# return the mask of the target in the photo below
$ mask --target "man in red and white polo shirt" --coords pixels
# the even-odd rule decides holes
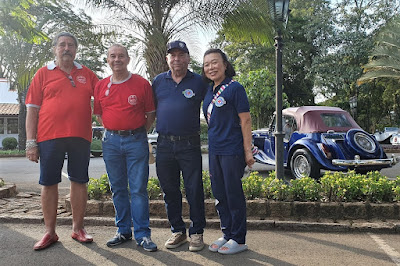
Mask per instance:
[[[70,195],[73,219],[72,231],[72,238],[80,242],[86,243],[94,241],[92,237],[86,233],[83,223],[87,199],[88,168],[90,156],[91,128],[91,98],[98,79],[92,71],[74,61],[78,45],[77,39],[71,33],[63,32],[55,37],[53,43],[56,60],[38,70],[33,79],[28,91],[26,99],[27,110],[26,127],[27,138],[26,147],[26,156],[30,161],[38,162],[40,157],[40,178],[39,182],[42,186],[41,200],[46,232],[42,239],[34,245],[34,250],[40,250],[48,247],[59,240],[55,231],[58,202],[58,185],[61,181],[61,172],[66,152],[68,156],[68,175],[71,182]]]
[[[132,223],[134,230],[134,236],[137,244],[147,251],[157,251],[157,245],[151,240],[149,224],[149,206],[147,188],[149,169],[148,165],[149,153],[147,138],[147,133],[155,118],[155,110],[152,89],[148,81],[141,77],[128,71],[127,67],[130,60],[127,50],[123,45],[115,44],[108,49],[107,61],[112,70],[113,74],[98,83],[95,90],[94,103],[94,114],[100,116],[105,129],[103,140],[103,156],[113,196],[113,201],[116,213],[115,222],[118,228],[115,236],[107,242],[107,246],[112,247],[132,239]]]

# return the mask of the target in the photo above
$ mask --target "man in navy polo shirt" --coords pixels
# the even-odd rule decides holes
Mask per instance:
[[[157,142],[156,167],[157,175],[163,191],[167,214],[171,226],[172,236],[165,242],[165,247],[170,249],[178,247],[187,242],[186,229],[182,216],[182,195],[180,189],[180,176],[182,172],[186,194],[190,209],[190,218],[192,222],[189,229],[190,244],[189,242],[189,251],[200,251],[203,247],[203,233],[205,225],[204,196],[202,178],[202,162],[200,140],[200,105],[205,95],[207,86],[199,75],[188,70],[188,65],[190,61],[189,51],[185,43],[181,41],[173,41],[168,44],[166,60],[170,69],[169,71],[158,75],[152,83],[156,105],[156,129],[159,135]]]

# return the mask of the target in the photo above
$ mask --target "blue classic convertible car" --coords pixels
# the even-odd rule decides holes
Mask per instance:
[[[374,137],[361,129],[348,112],[336,107],[310,106],[286,108],[282,112],[283,117],[284,149],[284,164],[285,168],[290,169],[294,178],[300,178],[305,176],[309,176],[313,178],[319,178],[321,169],[336,171],[346,171],[349,169],[353,169],[360,173],[390,167],[397,162],[396,158],[388,158],[384,151]],[[275,132],[276,117],[274,116],[268,129],[253,131],[253,141],[255,147],[253,151],[254,157],[257,162],[266,164],[275,165],[275,138],[273,133]]]

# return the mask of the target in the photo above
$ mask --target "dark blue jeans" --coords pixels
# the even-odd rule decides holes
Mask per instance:
[[[163,191],[166,209],[172,232],[181,232],[186,233],[186,227],[182,217],[182,195],[180,189],[180,177],[182,172],[186,194],[186,198],[189,204],[190,210],[190,218],[192,222],[189,229],[189,236],[193,234],[202,234],[204,230],[205,224],[204,195],[202,177],[202,161],[200,145],[200,137],[198,136],[183,140],[173,140],[164,138],[159,136],[157,142],[156,169],[158,178]]]
[[[215,155],[209,154],[209,160],[210,176],[213,195],[216,199],[216,206],[221,222],[221,228],[225,239],[228,240],[232,239],[240,244],[244,244],[247,230],[246,223],[246,202],[243,191],[241,180],[243,176],[245,167],[246,166],[244,156],[234,155]]]
[[[148,161],[149,159],[149,154],[147,138],[145,131],[129,136],[121,136],[107,131],[103,139],[103,156],[112,192],[112,196],[116,214],[115,221],[119,233],[128,234],[132,233],[132,222],[134,229],[134,236],[136,240],[150,236],[151,232],[149,226],[149,201],[147,191],[147,187],[149,171]]]

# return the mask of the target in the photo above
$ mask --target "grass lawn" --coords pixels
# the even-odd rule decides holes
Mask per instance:
[[[18,150],[0,150],[0,156],[24,156],[25,154],[25,150],[20,151]]]

